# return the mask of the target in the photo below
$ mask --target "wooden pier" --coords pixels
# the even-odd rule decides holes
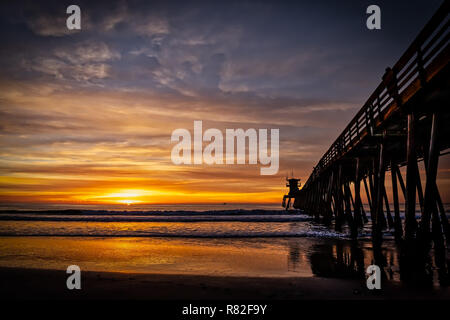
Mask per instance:
[[[383,230],[389,229],[394,232],[396,240],[419,240],[441,246],[450,241],[450,227],[436,182],[439,157],[447,152],[450,142],[450,120],[449,11],[450,1],[446,0],[392,68],[387,68],[381,82],[363,106],[319,161],[304,186],[295,196],[294,208],[301,209],[327,223],[334,222],[335,228],[340,231],[347,224],[353,238],[357,237],[361,227],[370,220],[372,224],[372,237],[375,244],[381,243]],[[422,185],[418,165],[422,160],[426,173],[426,182]],[[400,218],[401,203],[399,199],[402,193],[405,200],[405,220]],[[364,195],[371,210],[365,210],[361,199]],[[416,220],[416,204],[420,204],[421,218]],[[386,178],[387,171],[391,172],[389,182]],[[406,167],[406,173],[401,173],[400,167]]]

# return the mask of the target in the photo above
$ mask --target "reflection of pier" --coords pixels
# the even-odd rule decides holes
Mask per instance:
[[[410,247],[401,245],[397,246],[391,245],[384,248],[373,248],[370,242],[342,241],[332,241],[313,245],[309,251],[308,258],[312,273],[316,276],[334,278],[350,278],[366,280],[366,268],[370,265],[375,264],[380,267],[382,279],[390,281],[401,281],[409,285],[416,287],[431,287],[436,284],[443,286],[447,286],[450,284],[448,270],[445,263],[445,253],[441,252],[433,252],[434,260],[430,254],[424,254],[416,250],[409,252]],[[298,259],[298,253],[294,244],[290,244],[289,258],[291,269],[288,270],[296,271],[292,266]]]
[[[336,229],[340,230],[344,224],[348,224],[353,238],[358,236],[358,228],[369,220],[362,205],[361,194],[362,184],[369,204],[374,243],[382,243],[382,229],[394,229],[396,239],[424,243],[434,241],[436,251],[444,247],[444,240],[450,241],[450,228],[436,183],[437,171],[439,158],[450,146],[449,105],[450,100],[449,31],[449,1],[445,1],[394,66],[387,69],[382,81],[364,105],[347,126],[318,163],[302,189],[296,194],[294,206],[328,222],[334,220]],[[421,160],[425,163],[426,183],[422,187],[418,165]],[[403,224],[400,214],[400,191],[405,198],[405,220]],[[416,220],[415,213],[417,201],[420,205],[421,211],[420,223]],[[391,182],[384,178],[387,171],[391,172]],[[387,193],[386,182],[392,185],[392,192]],[[402,166],[406,166],[406,173],[404,178],[400,170]],[[392,199],[393,208],[388,199]]]
[[[343,242],[338,242],[334,244],[326,244],[316,245],[315,249],[310,256],[311,269],[313,274],[324,277],[344,278],[349,277],[365,278],[365,272],[364,255],[362,249],[354,243],[351,246]]]

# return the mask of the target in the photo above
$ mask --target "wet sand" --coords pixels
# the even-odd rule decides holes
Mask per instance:
[[[63,270],[51,270],[12,268],[1,267],[0,272],[0,290],[2,299],[51,299],[64,300],[79,299],[83,300],[100,299],[164,300],[279,300],[295,300],[378,299],[450,299],[450,288],[410,288],[388,282],[384,283],[382,290],[370,291],[365,286],[365,281],[361,280],[327,278],[315,277],[284,277],[280,278],[203,276],[199,275],[146,274],[82,271],[81,290],[67,290],[66,285],[67,273]]]

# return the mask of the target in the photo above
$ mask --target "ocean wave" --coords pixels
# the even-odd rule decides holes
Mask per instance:
[[[19,233],[0,232],[1,237],[17,236],[28,237],[91,237],[95,238],[126,237],[132,237],[141,238],[145,237],[158,238],[265,238],[302,237],[323,238],[344,239],[348,239],[348,235],[343,233],[339,233],[331,231],[317,231],[309,230],[311,231],[291,232],[240,232],[232,233],[228,232],[224,233],[219,233],[215,232],[209,233],[188,233],[147,232],[123,232],[111,234],[99,232],[95,233],[75,233],[65,232],[61,233],[55,232],[49,233],[29,232]]]
[[[0,210],[0,216],[5,215],[25,215],[29,214],[44,215],[62,215],[66,216],[87,215],[91,216],[100,215],[107,215],[111,216],[120,215],[147,216],[200,216],[205,215],[209,216],[214,215],[231,215],[235,216],[246,215],[282,215],[303,213],[299,210],[275,210],[253,209],[240,209],[218,210],[206,210],[202,211],[184,210],[152,210],[148,211],[136,210],[82,210],[68,209],[66,210]]]
[[[72,216],[56,215],[49,215],[35,214],[31,215],[27,214],[4,214],[0,216],[0,221],[51,221],[94,222],[291,222],[308,221],[312,219],[310,216],[304,215],[218,215],[173,215],[167,216],[157,215],[149,215],[145,216],[139,215],[79,215]]]

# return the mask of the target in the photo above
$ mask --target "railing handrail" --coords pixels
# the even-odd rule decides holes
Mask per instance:
[[[362,133],[374,128],[375,117],[381,117],[383,110],[393,103],[401,104],[401,93],[408,89],[412,83],[418,79],[423,81],[426,73],[425,65],[434,60],[442,48],[447,49],[449,38],[448,30],[449,24],[448,18],[450,1],[445,1],[410,45],[392,68],[388,68],[382,81],[373,92],[365,103],[322,157],[314,169],[304,186],[307,187],[310,181],[314,179],[320,172],[328,167],[330,163],[342,154],[339,149],[344,149],[356,139],[360,139]],[[447,20],[439,30],[437,29],[447,18]],[[429,40],[427,44],[423,49],[424,44]],[[356,131],[356,137],[352,136]]]

